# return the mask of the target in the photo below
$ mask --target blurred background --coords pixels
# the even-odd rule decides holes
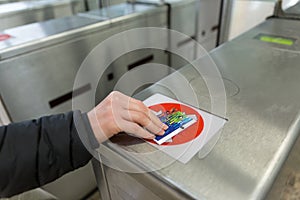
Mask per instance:
[[[293,16],[300,13],[297,6],[299,2],[295,0],[283,1],[265,0],[147,0],[9,0],[0,0],[0,124],[6,124],[50,114],[65,112],[72,109],[71,100],[73,91],[73,82],[77,71],[84,59],[94,47],[112,35],[134,28],[145,27],[159,27],[172,29],[187,35],[190,39],[177,42],[177,48],[182,50],[186,56],[192,59],[196,58],[196,48],[191,40],[199,42],[208,52],[212,52],[263,22],[270,16]],[[13,199],[100,199],[99,191],[91,162],[90,164],[40,188],[12,198]],[[96,103],[100,102],[114,87],[119,78],[128,71],[142,64],[153,62],[164,64],[176,70],[188,64],[185,60],[168,52],[169,38],[164,40],[165,51],[150,49],[134,51],[124,55],[113,62],[105,71],[99,82],[96,97]],[[89,90],[91,86],[87,84],[75,89],[79,95]],[[158,81],[169,75],[171,71],[166,71],[154,78]],[[120,199],[131,199],[124,194],[120,194]],[[149,86],[140,86],[139,91]],[[106,57],[109,58],[109,50]]]

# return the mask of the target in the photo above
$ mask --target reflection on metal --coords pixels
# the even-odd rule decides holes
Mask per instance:
[[[53,19],[62,17],[69,16],[76,14],[76,13],[85,11],[85,6],[83,0],[41,0],[39,1],[31,1],[19,2],[4,4],[0,5],[0,30],[3,30],[14,27],[31,23]]]
[[[223,0],[222,2],[221,13],[220,31],[218,40],[219,44],[221,44],[227,41],[228,41],[229,37],[230,25],[232,13],[233,8],[234,0]]]
[[[28,199],[35,200],[59,200],[58,198],[54,196],[50,193],[40,188],[37,188],[23,193],[9,198],[1,198],[1,200],[24,200]]]
[[[300,187],[300,164],[299,166],[300,160],[299,152],[300,150],[300,136],[299,138],[296,134],[296,139],[292,140],[290,145],[292,148],[289,153],[285,161],[285,162],[281,168],[272,186],[265,199],[268,200],[279,199],[286,200],[299,199],[300,195],[299,191]],[[299,122],[300,116],[299,114],[297,124],[292,124],[290,128],[297,128],[299,134]]]
[[[99,191],[101,191],[100,193],[101,199],[110,200],[111,198],[109,190],[108,182],[107,181],[106,174],[104,170],[105,166],[100,162],[98,161],[102,161],[101,155],[99,153],[97,159],[92,159],[92,162],[94,170],[95,175],[97,178],[97,182]]]
[[[10,123],[11,121],[11,120],[8,114],[5,106],[2,100],[1,95],[0,98],[0,126],[2,125],[6,125]]]
[[[288,19],[295,19],[299,20],[300,18],[300,2],[297,3],[291,7],[288,8],[284,10],[283,7],[283,0],[278,0],[275,7],[274,12],[274,16],[276,17]]]
[[[229,87],[224,88],[230,94],[227,100],[227,117],[229,121],[223,129],[220,140],[209,155],[204,159],[195,156],[190,162],[185,165],[178,162],[159,170],[143,174],[133,174],[121,172],[105,166],[105,170],[111,194],[114,200],[125,199],[141,199],[141,193],[145,199],[150,196],[154,199],[227,199],[235,200],[246,199],[264,199],[269,191],[276,177],[300,133],[300,117],[298,112],[300,108],[299,81],[300,72],[298,68],[300,60],[299,50],[300,46],[296,43],[292,46],[282,45],[274,43],[265,43],[253,38],[260,33],[271,33],[275,35],[281,35],[298,39],[300,31],[300,21],[271,18],[262,24],[211,52],[212,56],[219,67],[223,76],[232,81],[239,87],[239,93]],[[103,146],[103,151],[111,151],[115,159],[123,160],[125,164],[142,168],[146,166],[129,158],[127,152],[133,152],[140,153],[153,151],[153,147],[136,139],[134,143],[130,140],[127,146],[123,139],[123,151],[113,145]],[[170,94],[169,90],[160,87],[160,85],[166,85],[170,88],[174,87],[175,77],[173,73],[160,82],[143,91],[141,100],[155,93]],[[200,104],[201,108],[210,109],[210,99],[206,97],[204,85],[195,83],[193,86],[201,101]],[[179,70],[189,80],[200,78],[192,67],[186,66]],[[289,166],[293,163],[294,174],[300,174],[299,162],[287,162]],[[298,189],[298,176],[295,176],[295,183],[289,178],[289,184]],[[295,159],[300,160],[298,141],[297,150],[292,150]],[[168,189],[160,192],[159,188],[171,188],[171,194]],[[182,197],[178,195],[178,191],[187,195]],[[160,157],[154,165],[159,165]],[[280,195],[276,193],[273,200]],[[149,177],[155,177],[155,181]]]

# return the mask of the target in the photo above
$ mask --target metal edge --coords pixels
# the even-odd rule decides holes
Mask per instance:
[[[116,23],[126,20],[127,20],[136,16],[147,16],[151,13],[161,12],[167,9],[163,5],[145,12],[138,13],[134,13],[124,16],[117,17],[115,18],[97,22],[80,28],[67,31],[56,34],[43,38],[32,41],[25,42],[25,43],[4,49],[1,51],[0,49],[0,60],[4,60],[16,56],[42,48],[47,46],[54,45],[61,42],[62,41],[66,40],[70,40],[80,36],[85,36],[83,35],[91,34],[102,29],[107,26],[112,26]],[[86,16],[75,15],[80,17],[87,18],[95,20],[95,18],[90,18]],[[156,9],[159,8],[159,10]]]
[[[256,199],[264,199],[269,191],[280,170],[288,156],[289,153],[297,140],[298,137],[300,132],[300,111],[289,128],[287,134],[280,147],[273,158],[270,162],[269,167],[261,180],[257,185],[253,194],[253,198]]]
[[[106,151],[111,153],[113,154],[128,164],[142,170],[147,170],[150,172],[144,173],[143,173],[145,176],[149,176],[149,177],[162,183],[165,187],[171,191],[173,191],[182,197],[186,199],[196,199],[198,198],[191,193],[186,191],[181,190],[179,185],[169,179],[163,179],[157,172],[150,169],[142,163],[133,157],[128,155],[124,150],[120,150],[120,148],[114,148],[117,147],[113,144],[110,144],[110,146],[107,142],[105,145],[102,145],[102,148],[105,148]],[[127,173],[133,178],[136,179],[131,173]],[[141,173],[137,173],[140,174],[142,174]]]
[[[223,0],[223,8],[221,12],[222,14],[220,24],[221,27],[219,31],[219,44],[221,44],[227,42],[229,38],[230,23],[231,23],[232,12],[234,0]]]
[[[4,103],[2,98],[0,94],[0,126],[2,125],[6,125],[12,122],[12,119],[7,110],[7,108]]]
[[[7,59],[29,52],[48,46],[54,45],[66,40],[71,40],[84,35],[91,34],[103,29],[111,24],[109,21],[100,21],[80,28],[67,31],[56,34],[43,38],[32,41],[29,41],[19,45],[14,46],[4,49],[0,52],[1,61]]]

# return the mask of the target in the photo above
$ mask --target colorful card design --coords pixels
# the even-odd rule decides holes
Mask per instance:
[[[157,144],[161,145],[165,142],[173,142],[172,137],[173,137],[183,131],[187,128],[197,122],[197,117],[194,115],[187,115],[183,112],[180,111],[176,108],[174,107],[170,110],[165,111],[161,110],[158,112],[154,112],[164,124],[168,125],[169,128],[166,130],[164,135],[160,136],[156,136],[154,140]]]
[[[183,163],[187,163],[194,155],[202,149],[213,136],[219,132],[226,122],[226,119],[211,114],[168,97],[158,93],[157,93],[144,100],[144,103],[165,123],[171,123],[170,131],[169,128],[163,137],[159,136],[154,139],[156,140],[147,140],[148,143],[177,160]],[[215,142],[213,142],[203,149],[207,154],[214,146]],[[217,141],[218,137],[214,137],[214,141]]]
[[[199,113],[194,109],[189,106],[184,105],[179,103],[162,103],[160,104],[156,104],[149,107],[153,112],[153,113],[159,117],[162,122],[170,127],[164,132],[166,133],[162,136],[158,136],[153,140],[147,140],[152,143],[165,146],[183,144],[192,140],[201,134],[203,127],[203,119]]]

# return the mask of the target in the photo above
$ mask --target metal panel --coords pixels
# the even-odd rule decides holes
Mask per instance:
[[[84,17],[75,16],[71,17],[67,17],[60,19],[52,20],[44,22],[36,23],[14,28],[2,32],[12,36],[7,40],[0,42],[0,58],[1,60],[5,59],[19,55],[45,47],[78,37],[82,34],[82,35],[87,34],[87,30],[92,30],[90,26],[93,26],[96,22],[102,22],[96,26],[95,27],[96,30],[101,30],[107,27],[109,23],[98,20],[86,18]]]
[[[300,2],[298,2],[300,1],[296,2],[296,5],[294,1],[292,4],[295,4],[291,6],[286,9],[285,8],[285,13],[295,14],[296,15],[300,15]],[[284,4],[284,1],[283,2]]]
[[[55,181],[43,186],[42,188],[48,192],[54,195],[59,199],[64,200],[77,200],[82,199],[90,192],[96,187],[96,182],[91,163],[88,163],[87,165],[76,170],[68,173],[61,178],[60,178]]]
[[[274,11],[274,16],[281,18],[292,19],[300,20],[300,2],[298,1],[288,1],[278,0],[276,3]],[[284,8],[285,7],[287,8]]]
[[[196,31],[196,9],[197,9],[196,5],[196,1],[192,0],[188,0],[186,1],[182,1],[179,3],[174,3],[170,2],[171,9],[170,13],[172,14],[170,15],[171,21],[170,28],[174,30],[178,31],[191,37],[195,37]]]
[[[121,4],[115,5],[112,6],[94,10],[87,12],[77,14],[80,16],[84,16],[93,19],[106,19],[104,20],[110,19],[112,23],[116,22],[117,21],[122,21],[123,24],[126,20],[134,19],[132,15],[145,15],[148,13],[154,13],[152,12],[159,13],[164,11],[167,9],[164,7],[158,7],[154,5],[133,4],[129,3],[125,3]],[[165,18],[168,14],[164,12]],[[152,17],[155,17],[155,14],[151,14]]]
[[[220,28],[219,32],[220,31],[219,35],[220,35],[219,39],[219,43],[221,44],[227,42],[229,38],[230,26],[231,19],[232,17],[232,13],[234,2],[234,0],[222,0],[221,5],[222,3],[221,13]]]
[[[38,22],[61,17],[70,16],[75,14],[79,12],[83,12],[85,9],[83,0],[65,0],[61,1],[55,0],[44,0],[42,1],[37,1],[19,2],[0,5],[0,30],[3,30],[14,27],[31,23]]]
[[[0,126],[9,124],[11,121],[11,120],[8,114],[5,106],[2,100],[1,95],[0,98]]]
[[[199,2],[198,25],[197,41],[201,43],[209,38],[209,39],[213,39],[214,36],[216,41],[216,34],[219,30],[220,25],[219,22],[221,4],[221,0],[202,0]]]
[[[178,53],[183,56],[184,56],[184,58],[180,57],[178,55],[172,54],[171,55],[171,67],[175,69],[178,69],[188,64],[190,64],[184,59],[185,58],[189,60],[194,60],[195,58],[195,41],[192,39],[194,38],[188,38],[184,41],[178,41],[177,45],[173,48],[177,48]]]
[[[178,200],[191,199],[191,196],[185,193],[183,193],[178,189],[175,188],[170,185],[167,185],[159,179],[154,175],[150,174],[130,173],[123,172],[122,170],[119,170],[119,166],[122,166],[131,171],[137,170],[139,167],[135,165],[126,157],[121,156],[116,153],[110,149],[104,147],[99,151],[101,152],[105,151],[105,155],[110,157],[109,158],[99,154],[101,162],[97,168],[96,175],[98,182],[107,185],[108,190],[106,194],[108,194],[105,199],[110,200],[122,200],[141,199],[143,196],[143,199],[155,199],[159,200],[170,199]],[[112,161],[117,161],[114,159],[117,159],[118,166],[110,165]],[[100,194],[107,191],[100,190]],[[103,189],[103,184],[98,187]],[[100,169],[102,173],[98,173]],[[101,196],[103,199],[105,198]]]
[[[21,56],[5,60],[1,64],[0,83],[1,81],[1,93],[13,120],[18,121],[47,114],[56,113],[72,109],[71,108],[71,102],[69,101],[51,109],[49,103],[52,100],[71,91],[72,91],[73,83],[76,73],[82,61],[87,55],[97,44],[118,31],[118,29],[111,28],[100,33],[96,33],[77,38],[70,41],[68,39],[63,43],[45,48],[30,54],[26,54]],[[17,87],[21,85],[23,87]]]
[[[300,164],[299,166],[300,160],[299,152],[300,150],[300,138],[298,137],[286,161],[278,175],[275,180],[275,181],[272,186],[271,189],[266,197],[266,200],[271,200],[280,198],[281,199],[292,199],[290,198],[298,199],[300,198],[299,194],[300,168]]]
[[[210,35],[212,36],[209,38],[207,38],[201,42],[201,46],[208,52],[209,52],[215,48],[216,48],[217,42],[217,34],[216,32]]]
[[[47,200],[59,200],[56,197],[46,191],[39,188],[37,188],[23,193],[9,198],[2,198],[4,199],[15,200],[26,199],[30,199]]]
[[[178,49],[182,56],[184,56],[192,60],[194,60],[195,53],[195,49],[194,42],[189,40],[196,39],[196,31],[197,19],[196,21],[197,13],[197,1],[190,0],[188,1],[169,1],[165,2],[169,5],[170,23],[169,28],[172,30],[178,31],[183,34],[184,34],[191,38],[186,38],[182,41],[176,41],[172,38],[169,39],[172,44],[169,44],[171,49],[174,48]],[[177,55],[171,54],[171,61],[170,66],[173,68],[178,69],[188,63]],[[172,43],[176,42],[176,44]]]
[[[108,182],[109,184],[110,189],[111,199],[118,200],[138,200],[142,199],[147,200],[162,200],[157,195],[150,190],[146,188],[143,184],[141,184],[130,176],[126,174],[116,170],[110,168],[106,168],[105,172],[107,176],[109,176]]]
[[[274,181],[281,167],[288,155],[300,132],[300,116],[298,112],[300,108],[299,80],[300,72],[298,68],[300,60],[299,52],[300,46],[298,40],[291,46],[268,43],[254,39],[258,33],[267,33],[284,36],[299,38],[300,21],[292,20],[269,19],[266,22],[216,49],[210,54],[215,61],[221,72],[222,76],[237,86],[239,91],[227,98],[227,111],[226,116],[229,120],[223,129],[220,140],[209,155],[201,160],[197,155],[186,164],[175,162],[162,169],[144,174],[155,176],[161,187],[167,186],[186,194],[190,194],[190,198],[205,199],[263,199],[266,195]],[[142,168],[147,167],[126,152],[147,152],[154,149],[149,144],[139,142],[135,144],[131,141],[131,145],[123,146],[124,151],[113,145],[102,146],[102,153],[106,147],[109,151],[118,152],[115,159],[124,159],[131,162],[131,164]],[[138,97],[142,100],[157,92],[170,95],[170,91],[159,85],[167,85],[171,90],[176,77],[172,74],[160,82],[144,91]],[[202,84],[191,84],[201,101],[199,107],[210,110],[210,99],[201,98],[209,93],[201,94],[200,92],[205,91]],[[179,71],[190,81],[201,78],[192,66],[186,66]],[[147,177],[141,183],[153,193],[156,189],[146,185]],[[164,154],[156,157],[155,164],[159,166],[159,160],[165,158]],[[196,61],[200,64],[206,64],[205,58]],[[129,187],[126,192],[130,194]]]

